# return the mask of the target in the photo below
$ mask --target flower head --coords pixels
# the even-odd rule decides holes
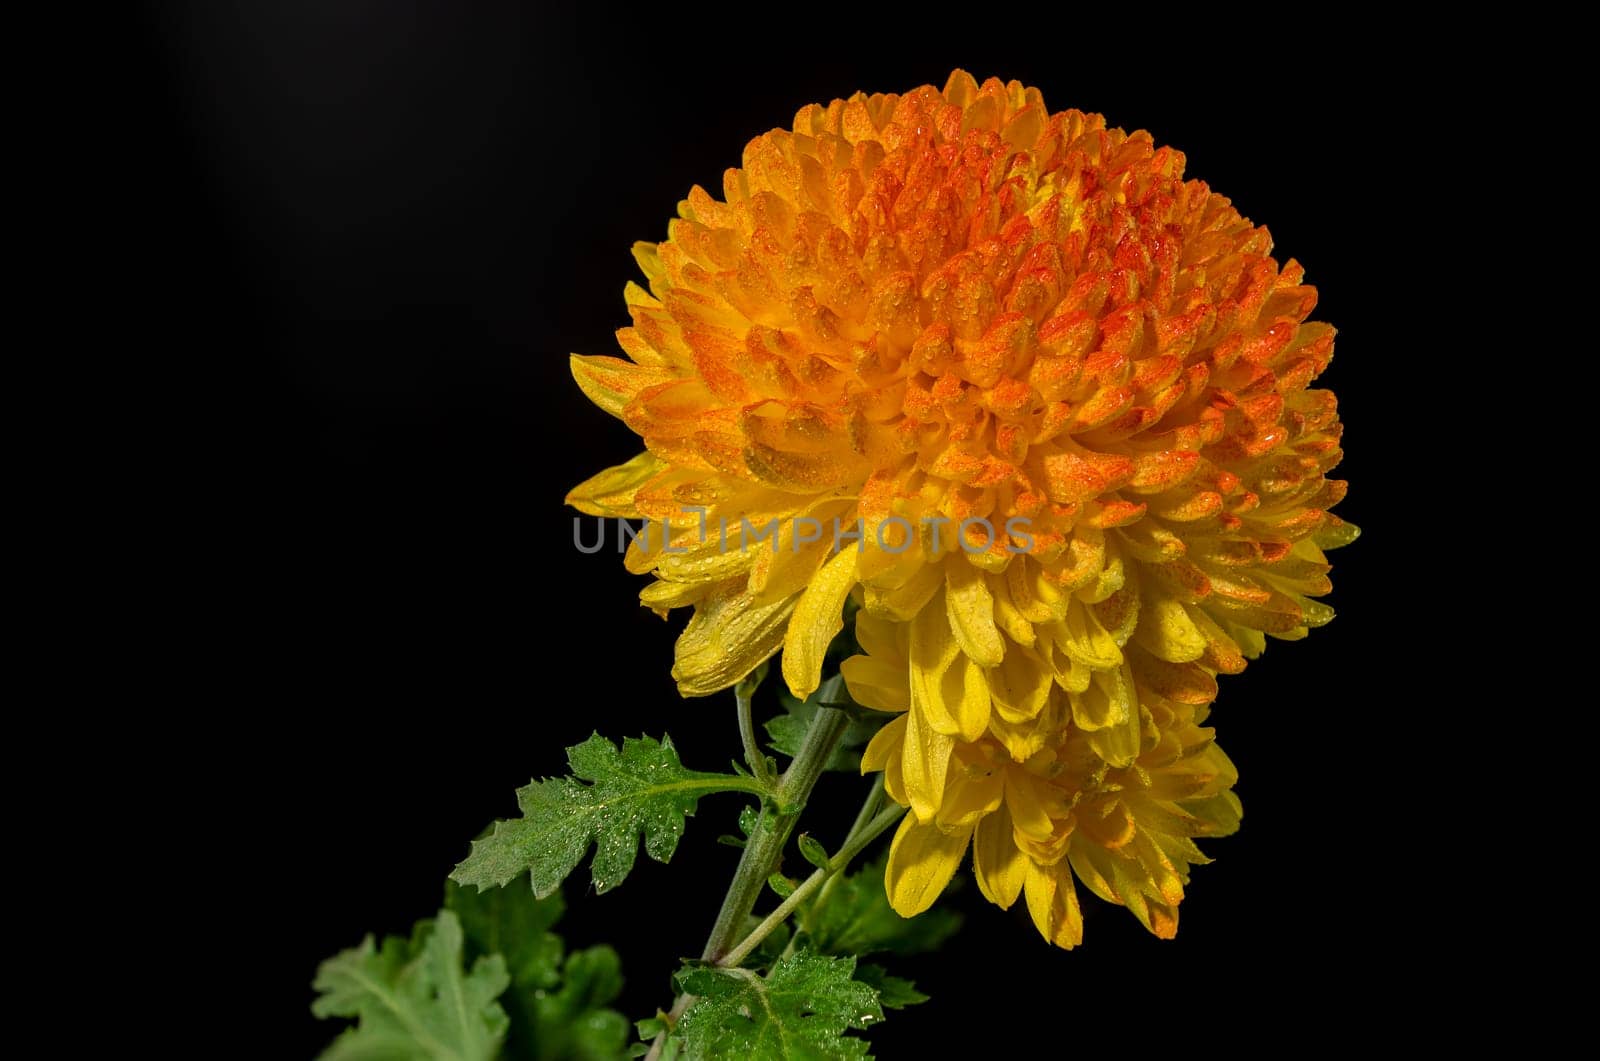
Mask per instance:
[[[587,395],[643,437],[645,453],[576,487],[568,501],[588,513],[660,520],[669,532],[634,542],[626,564],[658,579],[640,595],[652,609],[695,608],[677,647],[674,675],[686,696],[725,689],[782,648],[784,679],[798,697],[814,692],[847,595],[858,597],[860,655],[844,666],[858,702],[907,714],[884,731],[869,757],[914,812],[896,840],[889,891],[911,913],[974,837],[985,894],[1009,902],[1023,883],[1043,932],[1058,943],[1075,941],[1076,901],[1067,864],[1092,891],[1132,907],[1155,932],[1171,927],[1196,835],[1226,833],[1238,822],[1231,767],[1199,727],[1219,673],[1237,673],[1270,636],[1294,639],[1329,620],[1326,548],[1353,540],[1356,530],[1329,513],[1345,485],[1326,476],[1341,457],[1334,395],[1309,386],[1332,358],[1333,328],[1307,319],[1317,300],[1298,263],[1273,260],[1269,236],[1201,182],[1183,179],[1183,155],[1073,110],[1049,114],[1037,90],[955,72],[945,86],[803,107],[791,129],[757,137],[725,177],[722,200],[694,187],[662,243],[634,247],[650,288],[627,287],[632,326],[617,333],[626,357],[574,357],[573,372]]]

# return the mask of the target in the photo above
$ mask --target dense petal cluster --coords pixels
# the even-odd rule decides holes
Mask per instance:
[[[845,680],[859,703],[902,714],[880,733],[865,761],[912,810],[896,839],[888,873],[891,900],[908,915],[932,901],[970,844],[984,894],[1005,905],[1023,891],[1045,937],[1070,947],[1081,931],[1072,872],[1095,894],[1130,907],[1153,932],[1169,934],[1197,838],[1237,827],[1233,767],[1201,727],[1221,673],[1238,673],[1271,636],[1294,639],[1329,620],[1326,549],[1352,540],[1356,529],[1329,513],[1345,485],[1326,476],[1341,457],[1335,397],[1310,385],[1332,357],[1334,329],[1307,319],[1317,299],[1297,263],[1273,260],[1269,236],[1201,182],[1183,179],[1183,155],[1073,110],[1050,115],[1036,89],[954,73],[946,86],[804,107],[790,132],[775,130],[752,141],[717,199],[694,187],[662,243],[635,246],[650,289],[626,289],[633,326],[617,333],[626,357],[574,357],[574,374],[587,395],[642,436],[647,451],[575,488],[568,500],[584,512],[658,521],[628,549],[627,566],[657,578],[640,596],[652,609],[695,608],[677,647],[674,675],[686,696],[724,689],[782,648],[784,678],[799,697],[812,692],[849,595],[862,604]]]
[[[1127,761],[1112,764],[1095,748],[1094,731],[1074,723],[1061,705],[1041,713],[1046,734],[1034,751],[1020,758],[991,732],[972,742],[942,733],[910,705],[917,669],[910,664],[908,624],[889,624],[862,611],[857,618],[857,641],[870,653],[845,661],[846,680],[863,704],[900,713],[874,737],[863,757],[863,770],[883,770],[888,794],[915,811],[903,820],[891,848],[886,885],[893,906],[908,917],[928,908],[947,884],[970,846],[979,887],[989,900],[1008,908],[1025,889],[1029,910],[1043,937],[1066,948],[1081,942],[1083,926],[1072,873],[1101,898],[1128,906],[1148,929],[1164,938],[1173,935],[1189,865],[1207,861],[1193,839],[1228,834],[1238,827],[1242,808],[1231,790],[1237,775],[1231,762],[1201,726],[1209,706],[1204,702],[1185,703],[1140,687],[1136,751]]]

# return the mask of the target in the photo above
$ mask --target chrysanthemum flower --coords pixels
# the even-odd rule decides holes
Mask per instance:
[[[1191,735],[1156,716],[1196,714],[1215,696],[1215,674],[1239,672],[1270,635],[1292,639],[1329,620],[1326,548],[1352,540],[1356,529],[1329,513],[1345,486],[1325,476],[1341,457],[1334,395],[1309,386],[1332,358],[1333,328],[1307,319],[1317,299],[1297,263],[1272,259],[1269,236],[1201,182],[1183,180],[1183,155],[1073,110],[1050,115],[1037,90],[954,73],[946,86],[803,107],[792,129],[758,136],[724,180],[722,201],[694,187],[662,243],[634,247],[650,286],[625,292],[634,325],[617,333],[626,357],[574,357],[573,370],[584,393],[643,437],[645,453],[575,488],[568,500],[583,512],[659,521],[627,554],[629,569],[656,574],[641,600],[657,611],[692,605],[695,613],[678,642],[674,674],[685,696],[727,688],[781,648],[783,677],[798,697],[814,691],[846,597],[855,592],[871,627],[845,678],[860,702],[909,710],[898,746],[910,830],[936,823],[967,763],[999,754],[1019,780],[1071,761],[1071,779],[1045,816],[1077,837],[1067,854],[1086,883],[1163,921],[1192,850],[1167,797],[1085,796],[1157,776],[1144,757]],[[1092,876],[1095,831],[1084,816],[1089,806],[1134,822],[1127,840],[1148,877]],[[1063,864],[1019,826],[1015,840],[1040,875]],[[1231,819],[1199,817],[1215,833]]]

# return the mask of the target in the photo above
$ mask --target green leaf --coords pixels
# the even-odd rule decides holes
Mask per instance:
[[[623,983],[618,955],[610,946],[600,945],[575,952],[565,960],[562,988],[535,999],[535,1052],[524,1056],[543,1061],[608,1061],[625,1056],[630,1034],[630,1023],[624,1015],[605,1006],[620,994]]]
[[[741,809],[738,821],[738,827],[742,835],[722,834],[717,837],[717,843],[741,849],[745,847],[748,839],[752,834],[760,818],[759,806],[747,805]]]
[[[446,882],[445,907],[457,914],[462,926],[468,958],[499,953],[506,961],[513,987],[520,992],[530,993],[553,989],[559,983],[565,947],[562,938],[551,930],[565,912],[565,902],[559,891],[544,899],[535,897],[525,876],[507,888],[482,891]]]
[[[843,682],[830,679],[804,701],[799,701],[780,684],[779,699],[786,713],[767,720],[764,724],[772,749],[792,758],[798,753],[804,736],[818,710],[830,697],[845,696]],[[859,772],[861,750],[876,732],[894,716],[890,714],[856,708],[842,738],[825,765],[828,770]]]
[[[699,997],[681,1016],[673,1034],[683,1042],[688,1059],[749,1058],[774,1061],[810,1061],[867,1057],[867,1041],[845,1034],[848,1029],[863,1029],[884,1019],[875,990],[854,978],[854,958],[831,958],[802,951],[780,961],[766,979],[749,970],[687,965],[676,977],[680,989]]]
[[[795,881],[785,876],[780,872],[774,872],[768,876],[768,885],[781,899],[785,899],[792,895],[797,886]]]
[[[410,940],[389,936],[379,949],[369,935],[361,945],[322,962],[312,987],[320,994],[311,1007],[315,1016],[354,1018],[358,1024],[344,1031],[320,1056],[328,1061],[489,1061],[496,1056],[507,1031],[508,1016],[496,1000],[510,983],[505,961],[497,955],[479,957],[467,973],[463,967],[463,929],[455,913],[445,909],[434,921],[420,921]]]
[[[889,904],[884,885],[885,856],[880,856],[855,873],[837,878],[831,889],[826,889],[826,901],[819,906],[811,904],[800,915],[807,934],[806,945],[820,953],[863,955],[876,952],[919,953],[937,949],[960,925],[960,915],[941,906],[909,919],[901,917]]]
[[[856,968],[855,979],[871,986],[878,994],[880,1004],[886,1009],[900,1009],[925,1002],[930,997],[916,989],[912,980],[889,975],[883,967],[874,963],[860,963]]]
[[[576,867],[593,844],[592,878],[596,892],[604,893],[622,882],[634,865],[642,832],[646,853],[659,862],[669,861],[683,832],[686,817],[694,813],[700,796],[716,791],[760,791],[756,781],[731,775],[690,771],[683,767],[669,737],[626,739],[620,750],[608,740],[596,734],[566,751],[573,776],[532,782],[516,793],[524,817],[496,823],[490,836],[474,841],[470,855],[450,874],[455,881],[484,888],[502,886],[530,869],[534,892],[540,897],[549,896]]]
[[[808,833],[801,833],[797,840],[798,848],[807,861],[819,869],[828,869],[830,865],[829,855],[821,843]]]
[[[512,1019],[505,1056],[526,1061],[606,1061],[624,1056],[629,1035],[627,1018],[606,1006],[620,994],[622,979],[618,959],[610,947],[594,947],[563,958],[564,942],[550,930],[563,913],[565,904],[559,892],[545,899],[536,898],[526,876],[505,888],[482,891],[447,883],[446,906],[459,915],[465,933],[467,956],[496,953],[503,955],[511,977],[511,988],[500,1000]]]

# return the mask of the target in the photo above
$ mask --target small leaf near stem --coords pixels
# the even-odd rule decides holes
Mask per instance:
[[[808,833],[802,833],[797,840],[797,844],[804,858],[814,866],[818,868],[827,868],[829,857],[822,844]]]
[[[814,902],[808,907],[782,952],[781,957],[786,957],[793,953],[802,932],[808,932],[819,910],[824,906],[842,875],[833,872],[824,883]],[[884,793],[883,774],[878,773],[843,842],[847,846],[873,818],[881,805]]]

